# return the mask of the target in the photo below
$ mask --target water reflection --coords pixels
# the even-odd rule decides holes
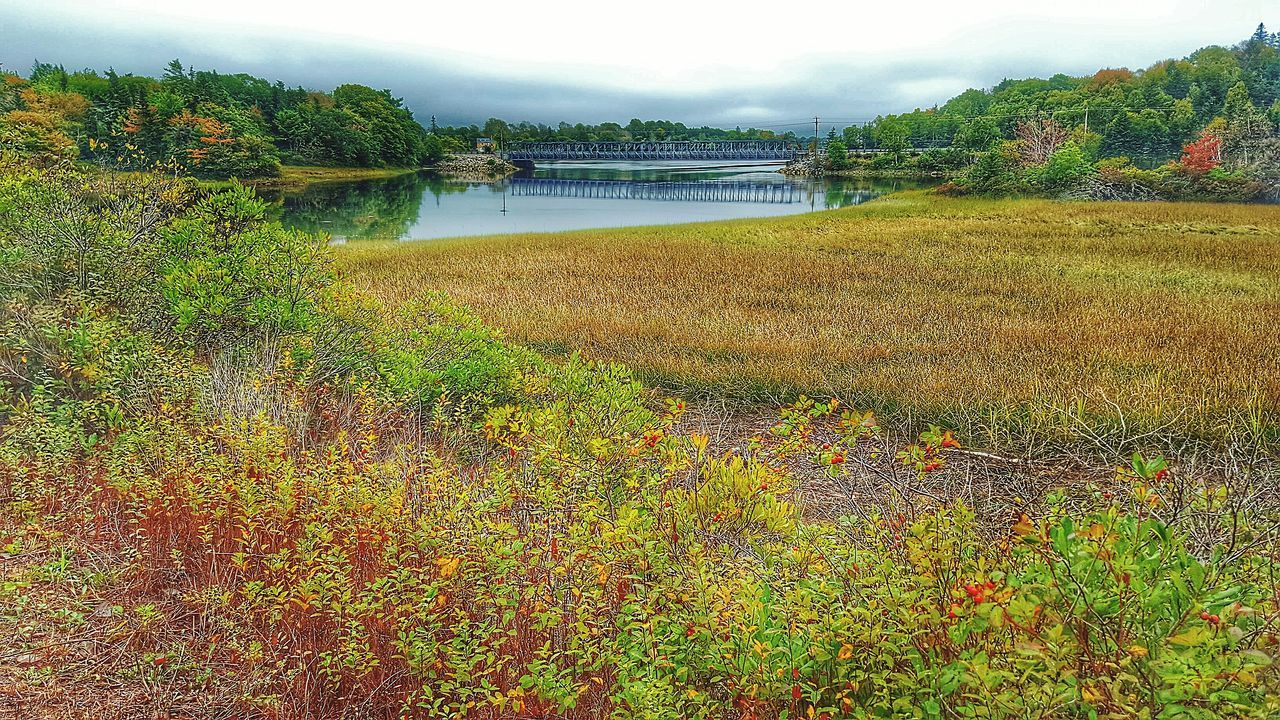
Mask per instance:
[[[348,183],[314,184],[301,191],[277,196],[279,217],[285,225],[313,232],[324,231],[338,240],[387,239],[424,239],[454,236],[646,225],[790,214],[855,205],[891,191],[915,185],[905,181],[793,181],[776,172],[778,165],[712,165],[692,163],[562,163],[541,167],[531,175],[493,183],[461,182],[424,173]]]

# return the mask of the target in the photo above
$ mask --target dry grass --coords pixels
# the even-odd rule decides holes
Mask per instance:
[[[1270,445],[1276,441],[1280,403],[1280,207],[1190,204],[1076,204],[1029,200],[956,200],[917,192],[897,195],[853,209],[775,219],[392,244],[352,244],[338,256],[353,281],[394,304],[429,290],[442,290],[515,338],[551,355],[573,351],[627,363],[643,378],[678,392],[768,403],[801,392],[828,394],[903,417],[933,418],[966,430],[971,440],[992,448],[1083,440],[1109,453],[1171,439]]]

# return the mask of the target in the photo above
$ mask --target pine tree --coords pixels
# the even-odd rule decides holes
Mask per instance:
[[[1257,43],[1268,44],[1273,36],[1268,33],[1264,23],[1260,23],[1250,39],[1250,43]]]
[[[1228,91],[1223,110],[1223,114],[1227,122],[1227,131],[1224,137],[1224,154],[1231,165],[1238,167],[1248,165],[1257,158],[1259,148],[1270,136],[1272,130],[1270,121],[1252,102],[1245,83],[1241,80]]]

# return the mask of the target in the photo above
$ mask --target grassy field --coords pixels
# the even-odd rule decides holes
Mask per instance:
[[[591,358],[624,361],[647,381],[689,396],[727,397],[745,403],[773,402],[802,392],[838,395],[846,401],[901,418],[932,419],[964,430],[973,443],[995,448],[1086,442],[1109,452],[1193,440],[1274,444],[1280,424],[1280,207],[1188,204],[1074,204],[1045,201],[948,199],[914,191],[846,210],[775,219],[409,243],[347,245],[338,259],[353,281],[395,304],[430,289],[445,292],[515,338],[552,355],[581,351]]]

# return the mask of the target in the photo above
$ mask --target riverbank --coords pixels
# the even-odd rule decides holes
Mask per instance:
[[[312,184],[384,179],[415,172],[417,168],[371,168],[308,166],[286,166],[281,167],[281,174],[275,177],[253,178],[241,179],[242,183],[259,188],[278,190],[298,190]],[[210,189],[221,189],[229,185],[231,181],[208,180],[200,182],[201,186]]]
[[[875,167],[873,163],[852,159],[850,166],[840,169],[833,169],[826,162],[816,161],[811,155],[788,162],[779,172],[788,177],[865,179],[944,180],[952,173],[939,170],[923,170],[913,166]]]
[[[647,381],[688,397],[714,397],[740,406],[771,403],[803,393],[830,394],[897,419],[926,417],[963,431],[976,445],[1022,452],[1050,446],[1069,452],[1107,444],[1126,449],[1133,433],[1151,433],[1146,442],[1180,447],[1280,440],[1280,341],[1271,329],[1280,285],[1280,207],[1183,203],[1062,203],[1044,200],[953,199],[915,190],[839,211],[756,220],[435,241],[408,245],[359,244],[339,250],[339,263],[354,281],[395,304],[417,296],[423,287],[438,288],[525,344],[555,356],[584,351],[589,357],[627,362]]]
[[[453,155],[432,166],[433,171],[444,176],[457,179],[484,182],[508,177],[518,172],[519,168],[496,155],[475,153]]]

